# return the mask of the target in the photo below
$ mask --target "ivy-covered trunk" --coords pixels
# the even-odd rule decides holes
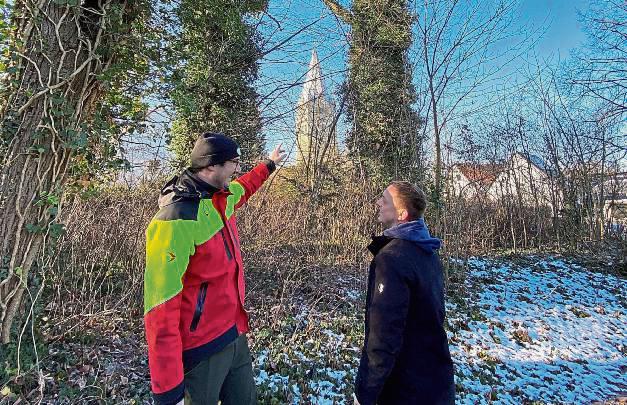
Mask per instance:
[[[351,26],[351,36],[349,54],[349,69],[345,91],[347,95],[347,116],[352,128],[348,134],[346,142],[351,156],[360,163],[371,179],[385,184],[393,179],[417,180],[422,173],[422,141],[418,132],[421,122],[413,107],[416,98],[408,52],[412,42],[412,17],[407,0],[354,0],[350,10],[344,8],[335,0],[323,0],[326,5],[340,18]]]
[[[175,9],[177,21],[180,27],[180,35],[172,39],[171,47],[168,51],[171,60],[169,80],[173,87],[169,95],[175,110],[175,115],[169,141],[169,149],[173,152],[176,166],[183,168],[189,164],[189,154],[198,136],[207,131],[224,133],[237,141],[241,148],[244,165],[254,162],[263,154],[264,142],[261,130],[258,94],[253,85],[258,76],[259,60],[261,56],[260,37],[254,25],[247,21],[248,17],[264,10],[267,6],[267,0],[247,1],[213,0],[181,0]]]
[[[54,251],[54,241],[63,229],[56,219],[63,190],[69,176],[72,160],[85,151],[93,135],[88,124],[96,103],[103,93],[102,76],[113,61],[115,56],[109,45],[117,38],[115,33],[124,30],[129,3],[116,1],[41,0],[33,1],[15,1],[12,20],[15,25],[9,43],[9,66],[2,89],[4,102],[0,107],[1,155],[3,165],[0,172],[0,231],[3,240],[0,246],[0,323],[2,344],[10,342],[13,336],[12,324],[21,307],[23,297],[37,272]]]

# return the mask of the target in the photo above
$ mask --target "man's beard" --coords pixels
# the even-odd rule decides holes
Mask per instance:
[[[379,220],[384,230],[388,229],[394,226],[395,225],[394,221],[389,221]],[[380,219],[380,216],[379,217]]]

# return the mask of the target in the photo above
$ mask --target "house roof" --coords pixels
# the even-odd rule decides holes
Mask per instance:
[[[494,181],[498,175],[504,168],[504,164],[498,164],[492,163],[486,164],[464,163],[454,165],[460,170],[460,171],[469,181],[474,182],[486,187],[490,186]]]
[[[530,163],[538,169],[543,172],[547,175],[551,176],[556,174],[556,172],[550,168],[542,158],[536,155],[521,152],[517,152],[513,155],[518,155]]]

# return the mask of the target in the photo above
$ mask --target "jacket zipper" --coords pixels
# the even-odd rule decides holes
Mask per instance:
[[[232,240],[234,245],[234,249],[239,249],[239,243],[235,241],[236,239],[232,230],[230,226],[229,222],[223,214],[221,214],[221,218],[224,225],[228,230],[231,236],[231,240]],[[243,308],[243,302],[241,302],[239,280],[236,282],[236,286],[238,297],[240,297],[240,303]],[[229,260],[231,259],[230,251],[229,251],[226,239],[224,239],[225,243],[225,246]],[[236,265],[236,271],[237,277],[239,277],[240,267],[236,260],[235,267]],[[222,233],[223,239],[226,236]],[[223,232],[224,230],[224,226],[221,230]]]
[[[232,260],[232,255],[227,242],[226,239],[224,232],[224,228],[219,232],[221,232],[223,240],[224,246],[227,256],[228,260]]]
[[[235,236],[235,235],[230,225],[228,225],[229,227],[230,232],[233,237],[233,239],[236,249],[239,249],[239,242]]]
[[[207,282],[203,282],[200,287],[198,295],[196,308],[194,314],[190,327],[190,331],[195,331],[198,325],[203,310],[208,284]]]

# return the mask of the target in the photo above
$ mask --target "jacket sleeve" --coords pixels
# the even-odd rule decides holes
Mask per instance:
[[[383,388],[385,382],[392,370],[403,342],[403,337],[409,305],[410,293],[407,281],[403,278],[399,263],[383,253],[376,256],[375,261],[376,268],[375,281],[372,286],[371,299],[367,311],[369,318],[369,330],[366,337],[356,381],[355,393],[361,405],[375,404]]]
[[[144,317],[152,391],[156,404],[175,404],[184,397],[182,350],[182,343],[179,329],[181,300],[183,287],[182,278],[195,248],[193,238],[195,221],[177,220],[162,221],[153,219],[146,232],[146,267],[144,281]]]
[[[251,196],[255,193],[268,178],[270,174],[274,171],[275,165],[273,161],[268,159],[264,162],[257,165],[252,170],[231,182],[229,186],[229,190],[232,195],[228,197],[227,212],[227,216],[230,216],[230,210],[239,208],[246,203]]]

